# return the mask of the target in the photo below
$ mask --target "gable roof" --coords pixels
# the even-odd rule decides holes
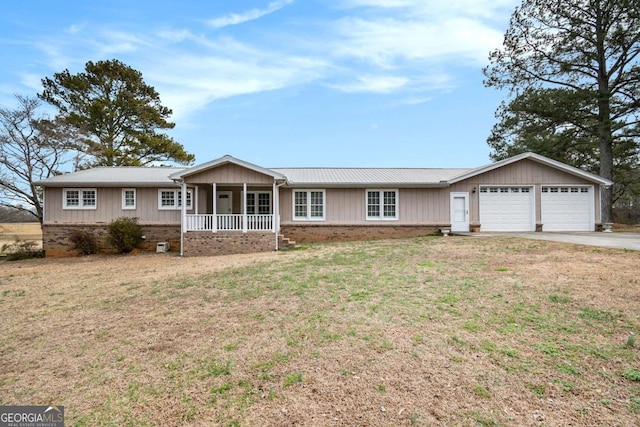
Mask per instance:
[[[532,152],[526,152],[497,162],[473,169],[466,173],[464,173],[449,180],[449,184],[453,184],[467,179],[505,166],[522,160],[527,159],[558,169],[567,173],[601,185],[610,186],[614,183],[609,180],[563,163]]]
[[[77,186],[82,187],[96,186],[107,187],[142,187],[171,186],[175,185],[174,181],[169,178],[170,175],[185,168],[161,167],[124,167],[99,167],[63,174],[35,182],[34,184],[49,187]]]
[[[288,185],[303,186],[320,186],[324,185],[339,186],[402,186],[425,187],[445,187],[449,179],[467,172],[472,169],[447,169],[425,168],[274,168],[274,170],[286,176]]]
[[[224,155],[223,157],[189,168],[174,172],[168,177],[174,180],[182,179],[188,176],[196,174],[205,170],[213,168],[230,163],[270,176],[278,180],[286,180],[286,177],[280,173],[233,157],[229,155]]]

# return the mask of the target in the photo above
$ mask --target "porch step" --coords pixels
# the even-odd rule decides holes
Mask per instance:
[[[278,247],[281,249],[291,249],[295,247],[296,243],[297,242],[293,241],[281,234],[278,234]]]

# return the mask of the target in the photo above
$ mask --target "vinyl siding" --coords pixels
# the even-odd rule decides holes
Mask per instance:
[[[448,192],[469,192],[470,222],[479,222],[479,187],[483,185],[528,186],[535,186],[534,191],[536,215],[536,221],[541,222],[541,199],[540,186],[556,184],[561,185],[592,185],[594,184],[584,179],[528,159],[519,161],[457,183],[448,188]],[[594,185],[595,195],[594,202],[595,221],[600,222],[600,190],[598,185]],[[449,198],[445,202],[449,212]],[[477,193],[472,193],[475,186]]]
[[[180,210],[158,210],[158,188],[136,188],[136,210],[122,210],[122,188],[97,188],[97,208],[92,210],[72,209],[63,209],[63,188],[46,188],[45,195],[45,223],[69,223],[84,224],[107,223],[118,217],[138,217],[141,224],[180,224]]]
[[[448,220],[448,203],[446,206],[443,200],[449,197],[447,189],[420,189],[398,188],[399,210],[399,219],[379,221],[366,219],[366,189],[362,188],[354,189],[337,189],[327,188],[326,193],[326,210],[324,223],[337,225],[356,224],[365,224],[370,225],[383,223],[388,225],[395,224],[402,225],[413,224],[446,224]],[[282,188],[280,194],[281,218],[282,224],[302,224],[306,221],[292,221],[292,196],[294,189],[288,188]],[[370,189],[377,189],[373,185]],[[317,221],[307,221],[310,222],[317,223]]]
[[[584,179],[528,159],[525,159],[454,184],[447,188],[399,188],[399,219],[395,221],[376,221],[366,220],[365,188],[349,189],[326,188],[326,219],[322,223],[339,225],[354,224],[375,224],[379,223],[392,224],[448,224],[450,220],[450,202],[449,193],[454,192],[469,192],[470,222],[479,222],[479,189],[480,185],[535,186],[534,190],[537,221],[540,221],[540,185],[550,184],[593,185],[592,183]],[[292,188],[282,188],[280,193],[281,217],[282,224],[304,224],[305,221],[292,221]],[[594,185],[595,222],[600,222],[600,186]],[[477,193],[472,193],[475,186]],[[372,184],[371,189],[378,188]]]
[[[212,169],[209,169],[193,175],[186,177],[185,180],[188,184],[199,184],[203,183],[210,184],[214,183],[231,184],[240,184],[244,183],[253,184],[271,184],[275,181],[273,177],[233,164],[225,164]]]

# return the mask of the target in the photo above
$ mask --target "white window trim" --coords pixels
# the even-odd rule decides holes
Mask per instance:
[[[326,189],[293,189],[291,194],[292,202],[292,221],[326,221],[326,208],[327,204],[326,195]],[[295,214],[295,209],[296,205],[295,200],[295,192],[307,192],[307,214],[305,217],[297,216]],[[322,209],[323,207],[322,217],[311,217],[311,192],[321,192],[323,200]]]
[[[180,195],[182,190],[173,188],[159,188],[158,191],[158,210],[180,210],[182,206],[178,202]],[[162,206],[162,192],[173,192],[175,204],[171,206]],[[187,200],[191,203],[187,203],[186,208],[188,211],[193,209],[193,189],[187,189]]]
[[[272,192],[270,191],[247,191],[246,195],[253,194],[255,197],[255,204],[254,209],[255,207],[255,213],[251,215],[269,215],[273,214],[273,200]],[[263,214],[258,213],[259,207],[259,194],[268,194],[269,196],[269,213],[266,214],[262,213]],[[248,208],[248,202],[247,200],[247,210]]]
[[[380,189],[373,188],[371,189],[366,189],[364,193],[365,203],[365,215],[367,221],[399,221],[399,208],[400,204],[399,197],[399,189],[384,188]],[[369,208],[368,192],[380,192],[380,199],[381,203],[380,208],[380,216],[368,216]],[[384,217],[384,192],[395,192],[395,217]]]
[[[136,188],[123,188],[122,191],[122,209],[125,210],[135,210],[137,205],[137,192]],[[133,205],[131,206],[126,205],[126,192],[127,192],[132,190],[133,194]]]
[[[97,188],[63,188],[62,194],[63,204],[63,209],[68,210],[97,210],[98,199]],[[67,205],[67,191],[78,191],[79,195],[79,206]],[[83,193],[91,191],[94,192],[95,198],[95,204],[91,205],[83,205]]]

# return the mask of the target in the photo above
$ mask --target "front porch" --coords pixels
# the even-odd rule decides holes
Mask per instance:
[[[201,231],[216,232],[222,231],[245,232],[243,233],[256,231],[261,232],[270,232],[275,233],[278,231],[276,227],[275,215],[271,214],[187,214],[185,220],[185,232]]]
[[[287,247],[288,240],[279,235],[280,224],[279,211],[279,188],[287,181],[284,176],[276,172],[227,156],[171,175],[172,179],[181,186],[181,199],[187,202],[181,205],[182,255],[204,254],[209,255],[219,254],[259,252]]]

